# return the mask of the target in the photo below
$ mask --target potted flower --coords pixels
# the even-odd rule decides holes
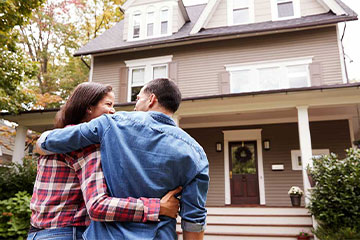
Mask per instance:
[[[298,240],[309,240],[310,238],[309,234],[307,232],[303,231],[301,231],[297,237]]]
[[[303,191],[297,186],[292,186],[288,192],[288,195],[289,193],[291,199],[292,205],[293,206],[299,207],[301,202],[301,198],[303,194]]]

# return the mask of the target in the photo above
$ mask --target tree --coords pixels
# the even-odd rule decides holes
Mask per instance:
[[[33,9],[39,7],[43,0],[30,0],[26,1],[16,0],[0,1],[0,50],[1,54],[0,59],[0,110],[4,110],[12,112],[16,112],[23,109],[28,109],[32,98],[26,92],[22,87],[20,83],[32,78],[36,71],[35,65],[26,58],[19,48],[17,48],[18,34],[16,27],[25,24]]]

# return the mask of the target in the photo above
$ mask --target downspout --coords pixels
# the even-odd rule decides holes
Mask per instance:
[[[346,22],[343,23],[345,24],[344,27],[343,33],[341,39],[341,44],[343,55],[344,67],[346,79],[346,81],[349,85],[349,80],[348,73],[347,69],[346,56],[344,48],[343,41],[345,35],[346,27],[346,25],[347,27]]]
[[[81,59],[83,63],[87,66],[90,71],[91,69],[91,68],[83,58],[83,56],[81,56]]]

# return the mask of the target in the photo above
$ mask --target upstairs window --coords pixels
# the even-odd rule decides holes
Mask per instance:
[[[154,35],[154,12],[148,12],[147,15],[147,37],[150,37]]]
[[[168,33],[168,9],[163,9],[162,11],[161,9],[161,14],[160,18],[161,22],[161,35],[164,35]]]
[[[310,80],[309,65],[312,61],[311,57],[307,58],[303,58],[295,60],[281,61],[276,61],[268,63],[258,63],[242,65],[230,65],[225,67],[230,73],[230,87],[231,93],[240,93],[261,91],[294,88],[309,87],[311,84]]]
[[[136,101],[137,96],[144,85],[148,82],[154,79],[161,78],[168,78],[168,65],[172,60],[172,56],[165,56],[163,57],[159,57],[126,61],[125,62],[126,66],[129,67],[129,77],[128,81],[129,83],[128,96],[128,101]]]
[[[272,0],[273,2],[272,4],[273,20],[282,20],[300,17],[300,0]]]
[[[238,24],[248,23],[250,20],[250,8],[249,3],[250,5],[250,0],[233,0],[233,24],[237,25]]]
[[[139,13],[137,13],[133,15],[133,38],[135,39],[140,37],[140,32],[141,18],[141,14]]]

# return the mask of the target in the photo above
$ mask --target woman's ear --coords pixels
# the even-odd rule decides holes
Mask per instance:
[[[93,111],[93,109],[91,105],[90,107],[88,107],[86,111],[87,113],[87,114],[91,115]]]

